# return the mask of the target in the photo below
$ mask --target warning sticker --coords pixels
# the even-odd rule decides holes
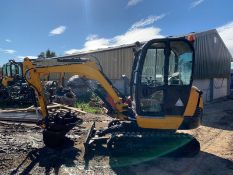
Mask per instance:
[[[176,106],[184,106],[184,105],[181,99],[179,98],[175,105]]]

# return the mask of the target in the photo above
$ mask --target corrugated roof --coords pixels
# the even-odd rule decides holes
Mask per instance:
[[[230,64],[232,57],[230,53],[222,39],[215,28],[214,30],[204,31],[206,32],[195,33],[196,39],[194,43],[195,55],[196,60],[195,63],[194,78],[198,79],[211,78],[220,78],[227,77],[229,76],[230,68]]]

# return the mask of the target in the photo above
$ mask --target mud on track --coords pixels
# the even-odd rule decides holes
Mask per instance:
[[[205,106],[205,114],[203,120],[203,125],[197,129],[189,131],[180,131],[193,135],[200,142],[201,148],[200,153],[192,157],[175,157],[163,156],[161,157],[155,156],[149,159],[142,157],[138,157],[136,164],[131,157],[124,156],[119,158],[109,156],[106,152],[105,148],[98,148],[98,152],[87,159],[83,159],[84,151],[83,142],[85,137],[92,122],[97,120],[98,127],[106,126],[110,119],[106,116],[100,115],[93,115],[89,114],[82,116],[84,123],[80,126],[75,127],[69,134],[64,146],[55,150],[43,146],[41,129],[32,124],[19,124],[7,122],[0,122],[0,174],[57,174],[61,175],[76,174],[149,174],[179,175],[214,174],[233,175],[233,100],[222,100],[217,102],[209,104]]]

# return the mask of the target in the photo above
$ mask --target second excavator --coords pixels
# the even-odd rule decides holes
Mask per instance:
[[[33,91],[27,84],[23,76],[23,63],[21,62],[17,62],[14,60],[10,60],[5,64],[3,65],[2,70],[2,74],[0,86],[0,104],[5,106],[16,106],[14,105],[21,106],[28,106],[33,104]]]

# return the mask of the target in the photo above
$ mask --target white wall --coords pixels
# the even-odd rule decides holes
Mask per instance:
[[[211,86],[210,81],[209,79],[197,79],[199,80],[194,80],[193,82],[193,86],[195,86],[203,92],[202,97],[204,102],[206,102],[210,101],[210,89],[211,91],[210,84]]]
[[[211,88],[211,83],[210,79],[206,79],[196,80],[193,81],[193,85],[197,87],[201,90],[203,91],[203,95],[202,95],[204,103],[205,102],[210,102],[211,98],[211,89],[213,90],[213,100],[219,98],[224,97],[228,95],[227,90],[228,92],[228,79],[226,78],[214,78],[213,81],[213,87]]]
[[[213,85],[213,98],[216,99],[222,97],[227,96],[227,88],[228,84],[227,80],[228,82],[227,78],[214,78]]]

